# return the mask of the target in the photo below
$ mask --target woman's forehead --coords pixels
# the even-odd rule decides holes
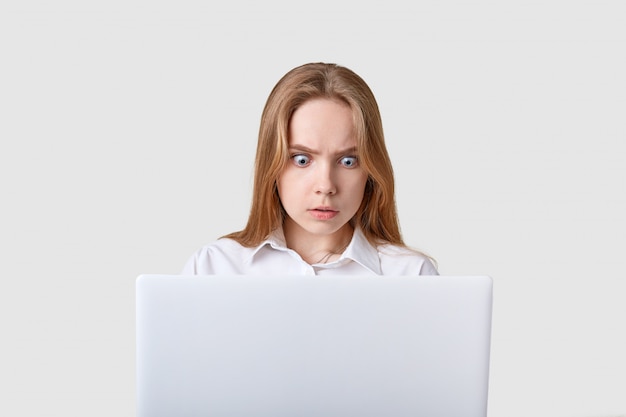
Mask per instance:
[[[335,100],[325,99],[314,99],[306,102],[293,113],[289,126],[289,145],[298,144],[309,147],[315,147],[312,145],[333,144],[342,147],[352,147],[356,146],[355,127],[351,108],[345,104]]]

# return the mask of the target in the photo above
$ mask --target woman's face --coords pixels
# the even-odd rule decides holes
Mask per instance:
[[[359,164],[355,131],[350,107],[342,102],[328,99],[313,99],[306,102],[293,113],[289,126],[289,160],[277,182],[279,197],[287,214],[286,225],[311,238],[336,235],[339,240],[350,226],[348,222],[355,215],[362,201],[367,179],[367,175]]]

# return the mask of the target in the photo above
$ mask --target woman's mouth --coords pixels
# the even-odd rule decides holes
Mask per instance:
[[[318,220],[328,220],[333,218],[340,213],[339,212],[339,211],[331,209],[332,208],[326,207],[318,207],[314,209],[310,209],[309,212],[310,213],[312,217]]]

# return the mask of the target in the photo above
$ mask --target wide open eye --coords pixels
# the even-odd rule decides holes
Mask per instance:
[[[344,167],[349,168],[355,168],[358,164],[358,158],[355,156],[349,156],[341,158],[340,162]]]
[[[307,155],[301,154],[296,154],[291,157],[292,160],[295,165],[299,167],[305,167],[309,165],[310,163],[310,159]]]

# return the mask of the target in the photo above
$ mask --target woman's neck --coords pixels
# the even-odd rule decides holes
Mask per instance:
[[[352,226],[348,223],[334,233],[326,235],[310,233],[288,218],[283,225],[283,230],[285,237],[287,247],[295,251],[309,264],[328,263],[338,259],[349,244],[352,238],[354,230]]]

